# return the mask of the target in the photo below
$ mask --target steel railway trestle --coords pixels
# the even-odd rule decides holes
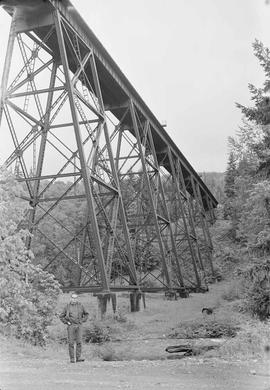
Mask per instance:
[[[12,168],[25,191],[23,198],[29,202],[28,227],[32,234],[27,243],[45,269],[55,274],[65,290],[73,289],[107,295],[114,291],[166,291],[169,297],[177,292],[184,297],[191,289],[199,291],[207,288],[207,278],[214,275],[212,260],[212,245],[209,226],[215,219],[214,211],[217,201],[99,41],[69,1],[41,0],[1,0],[0,4],[12,18],[1,88],[0,115],[1,131],[10,132],[13,151],[6,159],[5,165]]]

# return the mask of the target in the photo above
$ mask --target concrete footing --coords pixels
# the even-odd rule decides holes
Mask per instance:
[[[189,292],[184,288],[180,288],[176,290],[178,295],[179,295],[180,298],[188,298],[189,296]]]
[[[177,300],[177,292],[174,290],[168,290],[166,291],[165,292],[165,299],[168,300]]]
[[[131,312],[136,312],[140,311],[140,301],[142,297],[143,299],[144,309],[145,307],[145,294],[139,291],[135,291],[130,293],[130,308]]]
[[[97,297],[98,305],[98,316],[101,320],[102,319],[106,316],[108,302],[112,301],[112,309],[114,314],[116,311],[117,304],[116,295],[115,293],[97,293],[93,295]]]
[[[178,297],[183,298],[187,298],[189,296],[189,292],[184,288],[178,288],[174,289],[165,291],[165,299],[170,300],[177,300]]]

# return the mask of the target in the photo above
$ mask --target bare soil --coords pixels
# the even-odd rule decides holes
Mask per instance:
[[[206,355],[196,357],[174,358],[165,352],[166,346],[180,344],[179,340],[168,339],[167,335],[177,322],[185,320],[195,320],[202,316],[201,307],[220,307],[215,310],[224,310],[221,297],[225,287],[225,283],[212,285],[208,294],[193,294],[187,299],[180,299],[176,301],[165,301],[161,295],[149,296],[147,300],[147,308],[138,313],[125,313],[128,321],[124,324],[116,324],[114,336],[115,340],[102,346],[96,346],[92,344],[84,345],[85,363],[69,364],[66,345],[50,345],[46,349],[36,348],[4,338],[0,339],[1,352],[0,359],[0,390],[51,390],[118,389],[149,390],[153,389],[182,390],[270,390],[270,371],[269,360],[254,359],[250,360],[244,359],[238,360],[233,357],[227,360]],[[116,351],[118,355],[123,357],[123,361],[103,361],[99,356],[103,348]],[[81,298],[92,315],[96,309],[94,297],[85,296]],[[128,297],[124,295],[118,297],[118,304],[122,311],[128,306]],[[50,331],[56,333],[66,331],[57,320]],[[59,311],[68,298],[64,295],[59,303]]]
[[[79,390],[94,389],[99,390],[126,389],[143,390],[147,389],[190,390],[200,390],[204,389],[211,390],[223,389],[238,390],[263,390],[270,389],[269,377],[264,366],[258,363],[226,362],[211,360],[193,359],[169,361],[145,361],[111,362],[92,361],[74,364],[70,364],[66,359],[62,360],[53,358],[49,359],[35,359],[16,356],[12,357],[5,357],[1,363],[1,390],[45,390],[52,389]]]

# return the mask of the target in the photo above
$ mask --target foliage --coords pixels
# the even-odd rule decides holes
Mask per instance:
[[[245,307],[253,316],[257,316],[261,320],[265,320],[270,318],[270,258],[258,264],[254,265],[244,273],[245,289]]]
[[[237,170],[235,157],[232,151],[231,151],[229,156],[228,165],[225,174],[225,180],[224,191],[226,198],[226,200],[224,204],[224,216],[227,217],[229,216],[233,219],[231,220],[235,219],[236,214],[235,213],[235,209],[233,205],[233,204],[235,197],[235,183],[237,175]],[[235,237],[235,233],[234,231],[234,235]]]
[[[27,231],[17,228],[23,217],[25,210],[23,204],[16,195],[20,193],[20,188],[11,174],[3,169],[0,170],[0,220],[1,228],[0,251],[0,295],[1,305],[0,318],[1,330],[13,334],[17,337],[29,341],[34,344],[44,345],[47,334],[47,327],[51,322],[53,317],[58,295],[60,291],[58,283],[54,279],[52,275],[43,271],[40,267],[33,264],[33,255],[26,247],[26,241],[29,235]]]
[[[256,40],[253,45],[255,55],[258,59],[265,73],[265,81],[262,88],[257,88],[253,85],[249,84],[249,88],[251,93],[251,98],[254,103],[254,107],[246,107],[240,104],[237,105],[245,116],[251,123],[255,123],[257,126],[261,126],[262,134],[260,142],[256,142],[255,146],[253,149],[258,159],[259,164],[258,171],[264,178],[270,176],[270,136],[269,132],[270,116],[270,99],[269,95],[270,81],[270,50],[257,40]]]
[[[261,322],[256,321],[256,322],[247,323],[244,328],[239,331],[236,337],[228,340],[220,348],[220,349],[214,352],[214,356],[219,356],[223,358],[227,358],[231,359],[232,357],[236,358],[237,357],[242,359],[253,358],[265,358],[265,346],[269,344],[270,335],[269,324],[265,324]]]
[[[270,84],[270,62],[269,49],[264,47],[262,43],[256,40],[253,46],[255,55],[258,59],[265,73],[265,81],[262,88],[257,88],[251,84],[249,87],[251,94],[251,99],[254,103],[254,107],[247,107],[237,104],[245,116],[243,124],[239,129],[235,137],[230,137],[229,141],[230,155],[228,166],[232,168],[232,156],[234,156],[233,168],[228,171],[230,180],[230,187],[226,186],[225,215],[230,217],[231,229],[234,238],[242,247],[246,247],[250,252],[254,251],[261,256],[267,254],[270,248],[270,231],[269,227],[270,217],[269,189],[268,178],[270,174],[270,136],[268,123],[270,123],[270,101],[268,96],[267,96]],[[232,170],[234,173],[232,178]]]
[[[247,174],[251,175],[255,175],[259,166],[259,161],[258,156],[256,150],[257,145],[263,140],[264,134],[263,127],[254,123],[250,123],[245,119],[243,119],[242,124],[236,132],[236,137],[228,137],[228,144],[230,152],[233,154],[234,158],[237,168],[237,174],[240,175]]]
[[[213,194],[218,201],[218,202],[223,203],[224,199],[224,173],[220,172],[202,172],[204,173],[200,173],[201,178]]]
[[[85,218],[86,205],[84,200],[76,199],[71,199],[67,202],[59,202],[50,212],[50,216],[42,219],[39,224],[39,229],[36,231],[32,241],[32,249],[35,255],[36,261],[44,266],[50,263],[48,270],[53,273],[62,284],[67,287],[71,287],[78,284],[78,280],[80,277],[80,269],[72,261],[68,260],[68,256],[73,258],[79,254],[77,252],[74,256],[75,247],[79,253],[80,245],[80,241],[74,242],[72,239],[76,233],[82,229]],[[46,197],[54,199],[63,195],[70,187],[73,184],[69,182],[55,181],[46,191]],[[45,211],[44,206],[40,204],[36,212],[36,219],[41,218]],[[82,188],[79,184],[76,189],[78,195],[82,193]],[[41,187],[42,191],[49,183],[44,181]],[[50,208],[54,202],[47,202],[45,208]],[[58,250],[65,247],[64,253]]]
[[[237,173],[237,170],[235,158],[233,152],[230,152],[227,169],[225,173],[225,180],[224,191],[227,198],[233,198],[235,195],[235,181]]]
[[[253,45],[255,55],[258,59],[265,73],[266,79],[264,83],[263,88],[257,88],[253,85],[249,83],[249,89],[251,94],[251,98],[254,103],[254,107],[247,107],[237,104],[237,106],[241,109],[243,113],[250,121],[254,121],[259,124],[264,125],[269,123],[269,100],[265,94],[269,90],[270,86],[270,71],[270,53],[269,49],[265,47],[262,43],[257,40],[256,39]]]
[[[235,322],[230,319],[226,318],[222,318],[216,319],[215,317],[210,319],[205,320],[189,321],[183,322],[177,325],[168,336],[170,338],[182,338],[186,339],[207,338],[235,337],[240,328]]]
[[[251,188],[247,193],[247,197],[241,211],[241,216],[239,220],[238,233],[238,237],[247,243],[250,248],[257,248],[261,249],[267,254],[270,250],[270,207],[269,203],[270,183],[265,180],[260,182],[253,184]]]
[[[92,322],[89,328],[85,329],[84,336],[85,341],[88,343],[96,343],[98,344],[110,341],[111,338],[110,333],[110,327],[100,321],[92,321]]]

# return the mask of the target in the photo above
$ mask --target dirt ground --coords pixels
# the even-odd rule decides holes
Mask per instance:
[[[18,357],[6,358],[1,362],[1,390],[78,390],[91,389],[100,390],[126,389],[141,390],[149,389],[186,390],[200,390],[204,389],[211,390],[270,390],[270,379],[265,365],[254,363],[232,362],[195,360],[190,358],[184,361],[141,361],[119,362],[102,362],[92,361],[71,365],[66,359],[62,361],[58,359],[33,359]]]
[[[205,306],[218,306],[225,287],[224,282],[212,286],[208,294],[192,294],[189,298],[176,301],[166,301],[160,296],[150,296],[147,300],[147,308],[139,313],[126,313],[128,322],[116,336],[117,341],[108,343],[106,347],[123,351],[123,356],[131,356],[131,360],[115,361],[104,361],[99,358],[98,349],[103,347],[99,347],[92,344],[84,345],[84,355],[86,359],[85,363],[70,364],[67,355],[67,349],[65,345],[52,345],[45,350],[31,347],[13,342],[6,339],[0,339],[1,352],[0,359],[0,390],[82,390],[86,389],[103,390],[123,389],[144,390],[158,389],[177,390],[270,390],[270,361],[256,359],[250,360],[224,359],[206,356],[188,357],[180,359],[169,359],[173,355],[168,355],[165,351],[166,346],[179,344],[178,340],[171,340],[166,336],[172,327],[180,320],[194,320],[202,315],[201,308]],[[95,299],[86,297],[80,297],[91,313],[95,310]],[[122,311],[128,304],[128,298],[122,295],[117,301]],[[63,331],[62,325],[56,322],[52,328],[52,332]],[[63,296],[59,304],[59,311],[68,298]]]

